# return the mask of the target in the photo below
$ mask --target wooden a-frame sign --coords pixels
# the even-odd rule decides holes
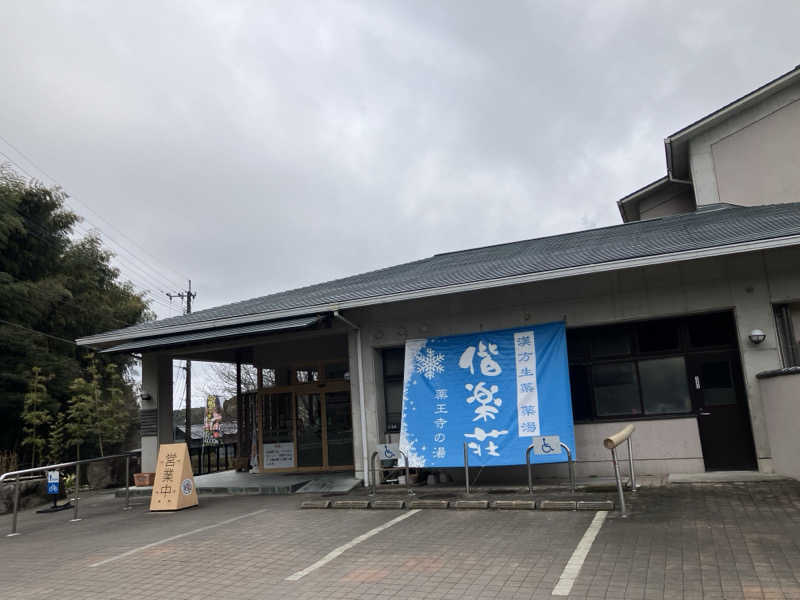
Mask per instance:
[[[150,507],[150,511],[173,511],[198,505],[198,497],[192,471],[192,467],[186,443],[160,444],[154,484],[152,491]]]

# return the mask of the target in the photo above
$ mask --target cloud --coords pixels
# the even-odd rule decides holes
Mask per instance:
[[[524,2],[495,5],[473,2],[319,2],[50,3],[5,1],[0,22],[1,134],[22,149],[75,196],[149,251],[138,264],[155,278],[191,276],[201,308],[420,258],[438,252],[537,236],[618,222],[616,199],[664,174],[662,137],[794,66],[800,45],[794,26],[800,12],[796,2],[771,2],[769,11],[751,3],[713,2]],[[120,261],[124,273],[133,279],[144,279]]]

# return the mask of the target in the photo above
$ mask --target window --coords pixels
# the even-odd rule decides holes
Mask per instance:
[[[689,393],[685,361],[684,357],[671,357],[639,361],[638,365],[643,405],[645,414],[652,415],[687,412],[691,411],[691,401]]]
[[[601,417],[640,415],[641,409],[635,363],[631,362],[603,364],[591,367],[596,414]]]
[[[674,319],[664,319],[640,323],[636,326],[638,346],[639,351],[643,353],[673,351],[679,350],[680,346],[680,320]]]
[[[800,303],[793,304],[774,305],[774,312],[778,337],[778,341],[784,367],[800,366]]]
[[[400,431],[402,412],[404,359],[404,347],[387,349],[382,351],[385,410],[385,427],[387,433],[394,433]]]
[[[570,382],[572,397],[573,417],[576,422],[587,422],[596,419],[611,420],[692,414],[693,392],[690,387],[687,359],[714,349],[736,350],[737,339],[733,313],[729,311],[681,318],[660,319],[616,325],[570,329],[567,334]],[[709,373],[721,400],[729,393],[723,373]],[[787,334],[787,339],[794,339],[794,358],[800,360],[800,348],[795,334]],[[776,320],[791,321],[792,314],[787,317],[776,308]],[[800,304],[797,304],[795,321],[800,329]]]
[[[690,348],[700,348],[724,346],[736,346],[735,324],[731,312],[692,316],[687,319]]]

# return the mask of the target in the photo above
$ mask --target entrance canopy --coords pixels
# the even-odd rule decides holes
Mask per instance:
[[[303,328],[316,324],[323,318],[319,316],[312,316],[281,321],[264,322],[255,324],[198,331],[185,334],[140,339],[102,350],[103,353],[126,351],[152,350],[157,348],[174,346],[203,341],[214,341],[249,335]]]

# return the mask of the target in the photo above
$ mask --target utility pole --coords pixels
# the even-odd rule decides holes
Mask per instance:
[[[187,447],[191,447],[191,361],[187,359],[185,368],[186,372],[185,389],[186,389],[185,408],[185,440]],[[191,287],[191,280],[188,280],[188,289],[177,293],[166,293],[167,297],[171,300],[175,298],[186,299],[186,305],[185,314],[191,314],[192,308],[192,301],[196,296],[196,292],[193,293]]]

